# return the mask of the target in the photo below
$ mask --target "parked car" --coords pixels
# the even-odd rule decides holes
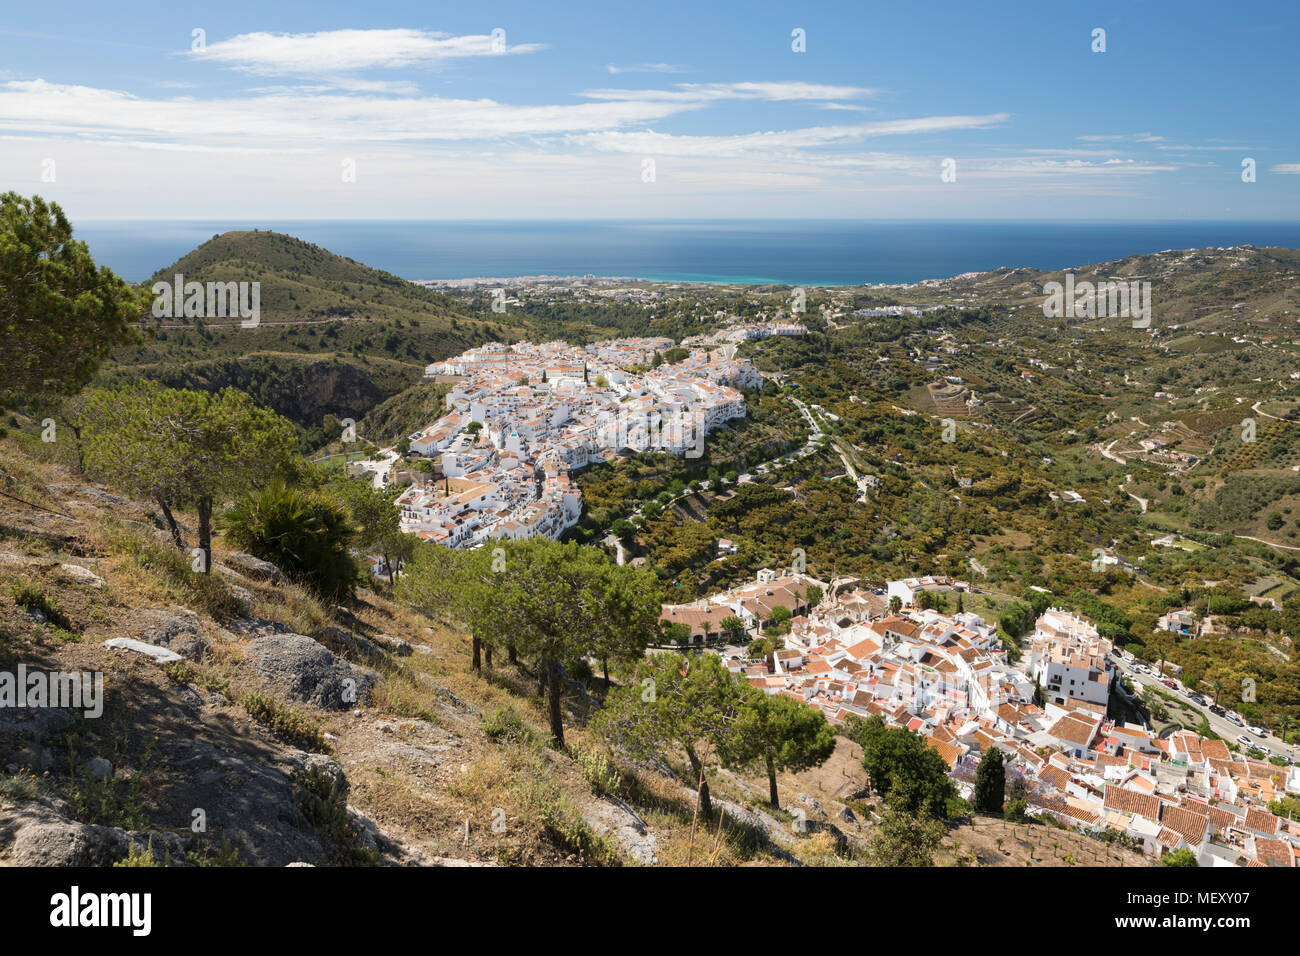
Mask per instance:
[[[1209,707],[1210,712],[1218,716],[1222,717],[1226,716],[1226,710],[1222,707],[1216,704]]]
[[[1245,725],[1241,717],[1234,713],[1229,712],[1224,714],[1225,719],[1238,726],[1244,727]]]
[[[1244,734],[1240,734],[1236,739],[1237,742],[1247,747],[1253,747],[1254,743],[1249,737]]]
[[[1163,685],[1171,689],[1177,689],[1177,685],[1176,682],[1170,679],[1164,679],[1160,681]]]
[[[1248,726],[1248,730],[1253,734],[1259,737],[1264,737],[1268,735],[1267,729],[1259,726],[1252,726]]]

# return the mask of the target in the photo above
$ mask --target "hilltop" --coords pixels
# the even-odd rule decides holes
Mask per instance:
[[[488,340],[518,338],[519,332],[449,297],[284,234],[254,230],[220,234],[156,273],[144,285],[184,275],[185,281],[260,282],[260,325],[242,329],[239,318],[147,318],[147,342],[118,350],[100,373],[100,383],[113,383],[142,377],[155,378],[171,386],[216,389],[229,385],[242,389],[308,431],[321,426],[325,414],[359,419],[374,405],[418,382],[427,364]]]

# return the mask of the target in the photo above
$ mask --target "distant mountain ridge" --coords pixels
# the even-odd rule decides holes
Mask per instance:
[[[1300,317],[1300,249],[1243,245],[1234,247],[1176,250],[1134,255],[1115,260],[1054,271],[1012,267],[894,287],[898,289],[924,288],[945,296],[977,296],[980,304],[1025,308],[1034,307],[1045,298],[1044,285],[1049,282],[1063,282],[1067,273],[1072,273],[1077,281],[1131,280],[1150,281],[1159,324],[1186,324],[1200,331],[1218,330],[1220,326],[1236,326],[1275,331],[1295,324]],[[1107,325],[1106,319],[1092,318],[1088,324]]]

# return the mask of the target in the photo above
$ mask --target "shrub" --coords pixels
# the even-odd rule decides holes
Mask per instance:
[[[618,791],[622,781],[621,775],[609,762],[605,755],[597,751],[579,750],[574,755],[581,773],[597,796],[604,796]]]
[[[100,780],[86,770],[76,766],[75,757],[70,753],[73,765],[67,792],[69,816],[78,822],[119,828],[129,830],[142,830],[148,826],[148,817],[140,793],[144,777],[144,767],[127,779],[114,773]]]
[[[482,717],[481,724],[483,730],[489,737],[514,742],[532,742],[536,737],[536,731],[524,722],[520,714],[510,704],[494,708]]]
[[[266,726],[274,733],[290,742],[318,751],[327,749],[319,723],[304,713],[289,707],[268,696],[255,694],[249,694],[242,698],[241,703],[252,718]]]
[[[275,564],[287,575],[302,582],[322,598],[333,601],[351,601],[361,574],[349,551],[355,533],[341,507],[321,495],[289,487],[279,480],[239,501],[223,518],[221,524],[227,537],[245,551]]]
[[[359,828],[347,810],[348,783],[342,775],[336,777],[326,773],[317,765],[294,773],[293,779],[300,807],[317,832],[327,842],[327,861],[341,865],[378,865],[378,852],[361,845]]]
[[[152,844],[152,838],[150,838],[146,847],[136,843],[132,843],[125,858],[116,861],[111,865],[116,868],[161,867],[170,865],[170,852],[166,853],[163,860],[159,861],[154,854]]]
[[[20,774],[12,776],[0,777],[0,801],[16,804],[32,800],[37,795],[39,788],[37,778],[30,775]]]
[[[72,632],[74,628],[72,622],[63,612],[56,600],[50,597],[40,588],[30,585],[23,585],[14,588],[13,597],[16,604],[29,610],[39,611],[49,623],[62,630]]]
[[[542,810],[542,824],[547,833],[559,843],[575,851],[585,860],[601,866],[620,866],[621,856],[614,845],[595,831],[579,814],[567,812],[560,804],[551,804]]]
[[[249,865],[240,857],[242,846],[223,835],[218,848],[207,844],[193,845],[187,850],[186,857],[187,862],[196,867],[236,867]]]

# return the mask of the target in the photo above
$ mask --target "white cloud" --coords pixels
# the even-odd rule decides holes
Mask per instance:
[[[141,138],[208,143],[253,139],[266,142],[330,144],[340,143],[479,139],[608,130],[660,120],[699,104],[618,101],[556,105],[516,106],[485,99],[471,100],[430,97],[394,98],[369,96],[317,95],[299,90],[200,101],[192,98],[148,99],[117,91],[36,81],[0,83],[0,131]]]
[[[1235,145],[1192,145],[1170,144],[1156,145],[1156,150],[1179,152],[1219,151],[1238,152],[1251,149],[1250,147]]]
[[[999,113],[976,116],[927,117],[852,125],[810,127],[799,129],[716,136],[679,135],[645,131],[608,131],[571,135],[567,141],[607,152],[634,153],[649,156],[663,155],[686,156],[735,156],[804,149],[857,142],[880,136],[916,134],[987,128],[1004,123],[1011,114]]]
[[[608,73],[614,75],[628,73],[677,73],[690,72],[690,68],[664,63],[648,63],[639,65],[623,66],[607,64],[606,69]]]
[[[879,95],[879,90],[861,87],[814,84],[796,81],[782,82],[684,83],[671,90],[647,90],[601,89],[587,91],[582,94],[589,98],[603,100],[621,100],[703,102],[733,100],[795,101],[802,100],[838,100]]]
[[[1280,164],[1270,167],[1269,172],[1287,175],[1300,175],[1300,163],[1295,163],[1291,164]]]
[[[1152,143],[1164,141],[1164,137],[1155,135],[1148,132],[1141,133],[1098,135],[1083,135],[1076,138],[1081,141],[1096,142],[1127,142]]]
[[[351,29],[294,34],[250,33],[207,44],[205,49],[187,52],[194,59],[219,63],[245,72],[263,75],[326,75],[366,69],[392,69],[436,66],[450,59],[535,52],[546,47],[542,44],[509,44],[504,36],[499,43],[492,35],[457,36],[414,29],[400,28],[365,30]]]

